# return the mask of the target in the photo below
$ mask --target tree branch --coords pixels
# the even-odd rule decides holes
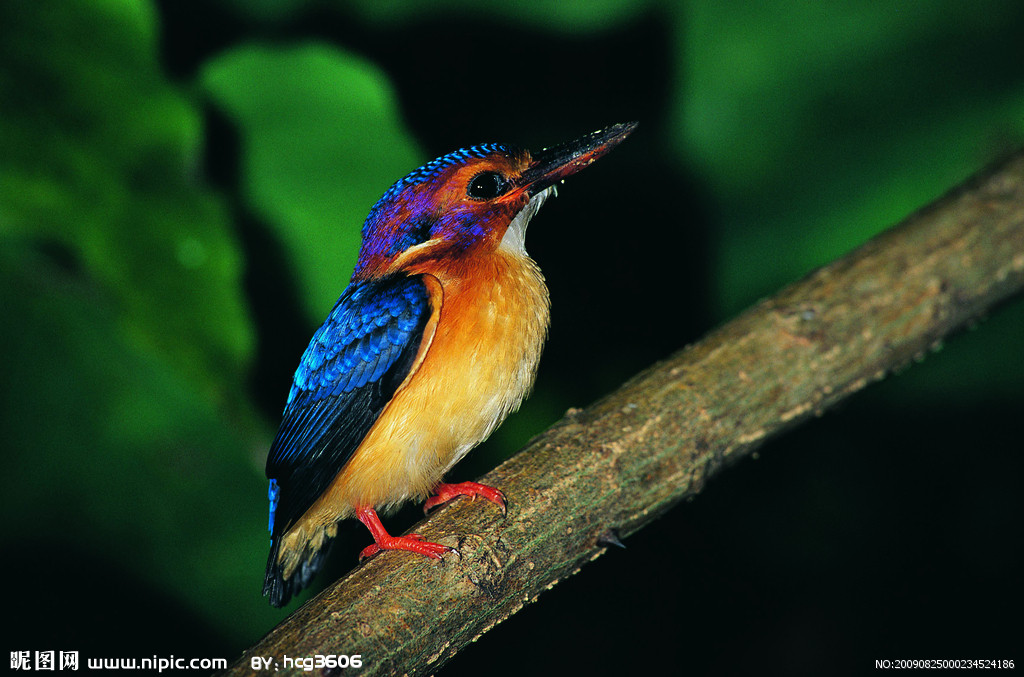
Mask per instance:
[[[363,674],[432,672],[469,643],[604,552],[610,534],[630,535],[684,498],[698,493],[709,477],[781,431],[819,413],[926,350],[943,337],[1024,286],[1024,155],[1023,151],[972,180],[841,259],[808,275],[660,364],[655,365],[586,410],[575,410],[483,479],[506,492],[510,510],[503,520],[491,504],[458,500],[414,528],[427,539],[459,547],[462,557],[448,556],[442,565],[405,553],[387,552],[360,566],[291,615],[241,658],[228,674],[249,674],[250,656],[313,656],[317,654],[362,654]]]

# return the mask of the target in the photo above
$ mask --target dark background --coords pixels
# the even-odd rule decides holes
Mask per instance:
[[[83,656],[235,657],[285,616],[259,596],[266,554],[264,461],[298,357],[351,274],[362,217],[389,184],[431,157],[474,143],[500,141],[539,149],[618,121],[640,120],[640,128],[615,152],[566,184],[531,225],[528,247],[546,273],[553,299],[553,324],[535,395],[454,474],[467,479],[492,467],[573,406],[584,406],[760,298],[854,247],[1024,141],[1024,10],[1016,0],[977,2],[779,4],[750,2],[434,3],[113,1],[0,4],[0,378],[0,439],[5,450],[3,561],[12,650],[79,650]],[[1022,428],[1024,305],[1017,299],[927,356],[722,473],[705,490],[467,648],[441,673],[629,672],[857,674],[874,670],[875,659],[1020,659]],[[350,568],[368,536],[347,524],[321,586]],[[404,529],[418,514],[414,505],[388,523]]]

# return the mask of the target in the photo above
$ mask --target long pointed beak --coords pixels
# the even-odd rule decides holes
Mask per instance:
[[[554,184],[590,165],[624,140],[637,126],[638,122],[616,124],[570,142],[546,149],[531,155],[532,162],[520,177],[517,183],[532,197]]]

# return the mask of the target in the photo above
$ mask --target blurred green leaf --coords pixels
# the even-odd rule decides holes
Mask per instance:
[[[359,247],[361,226],[370,208],[389,185],[422,163],[422,155],[400,120],[395,98],[384,75],[372,65],[350,54],[322,45],[311,44],[298,47],[247,46],[231,50],[206,66],[201,79],[204,89],[239,126],[244,144],[243,182],[246,200],[278,235],[299,278],[301,295],[310,319],[320,322],[348,281]]]
[[[898,7],[874,3],[721,3],[693,0],[679,7],[678,26],[682,35],[674,128],[680,156],[693,163],[710,184],[725,225],[717,253],[718,305],[723,316],[836,257],[930,201],[999,154],[1024,141],[1024,79],[1007,67],[1004,45],[1019,44],[1020,6],[1013,1],[903,3]]]
[[[4,3],[0,8],[0,96],[5,112],[0,118],[0,299],[5,314],[0,339],[3,383],[0,428],[12,474],[4,506],[17,517],[4,530],[4,541],[54,541],[95,551],[157,588],[172,591],[198,614],[242,638],[260,631],[273,616],[259,598],[259,568],[265,557],[264,490],[255,448],[262,448],[267,436],[242,388],[253,339],[241,286],[242,261],[233,229],[221,201],[197,177],[203,130],[195,106],[165,79],[158,62],[156,18],[148,1],[108,0],[104,2]]]
[[[211,400],[195,397],[195,383],[169,368],[147,348],[121,333],[118,301],[111,294],[58,265],[30,246],[6,241],[0,251],[0,299],[9,331],[0,331],[0,375],[7,387],[0,391],[0,438],[4,439],[10,482],[4,498],[7,511],[22,518],[6,522],[4,542],[49,542],[56,533],[62,545],[97,552],[154,586],[172,594],[240,642],[262,631],[277,615],[260,598],[261,565],[266,555],[264,481],[258,468],[263,441],[244,420],[228,426]]]
[[[155,18],[148,2],[110,0],[99,3],[5,3],[0,11],[0,63],[5,64],[0,86],[4,109],[0,127],[0,234],[58,242],[116,296],[120,328],[166,357],[210,394],[224,397],[237,389],[254,343],[240,287],[241,262],[235,235],[220,201],[198,184],[197,165],[201,150],[200,118],[192,105],[165,81],[157,61]]]

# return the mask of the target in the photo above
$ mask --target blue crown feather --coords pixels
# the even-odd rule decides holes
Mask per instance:
[[[378,206],[390,200],[407,187],[424,182],[439,175],[448,168],[472,158],[483,158],[495,152],[510,153],[511,149],[503,144],[493,143],[487,143],[459,149],[432,160],[411,172],[391,186],[384,194],[371,210],[371,214],[376,210]]]

